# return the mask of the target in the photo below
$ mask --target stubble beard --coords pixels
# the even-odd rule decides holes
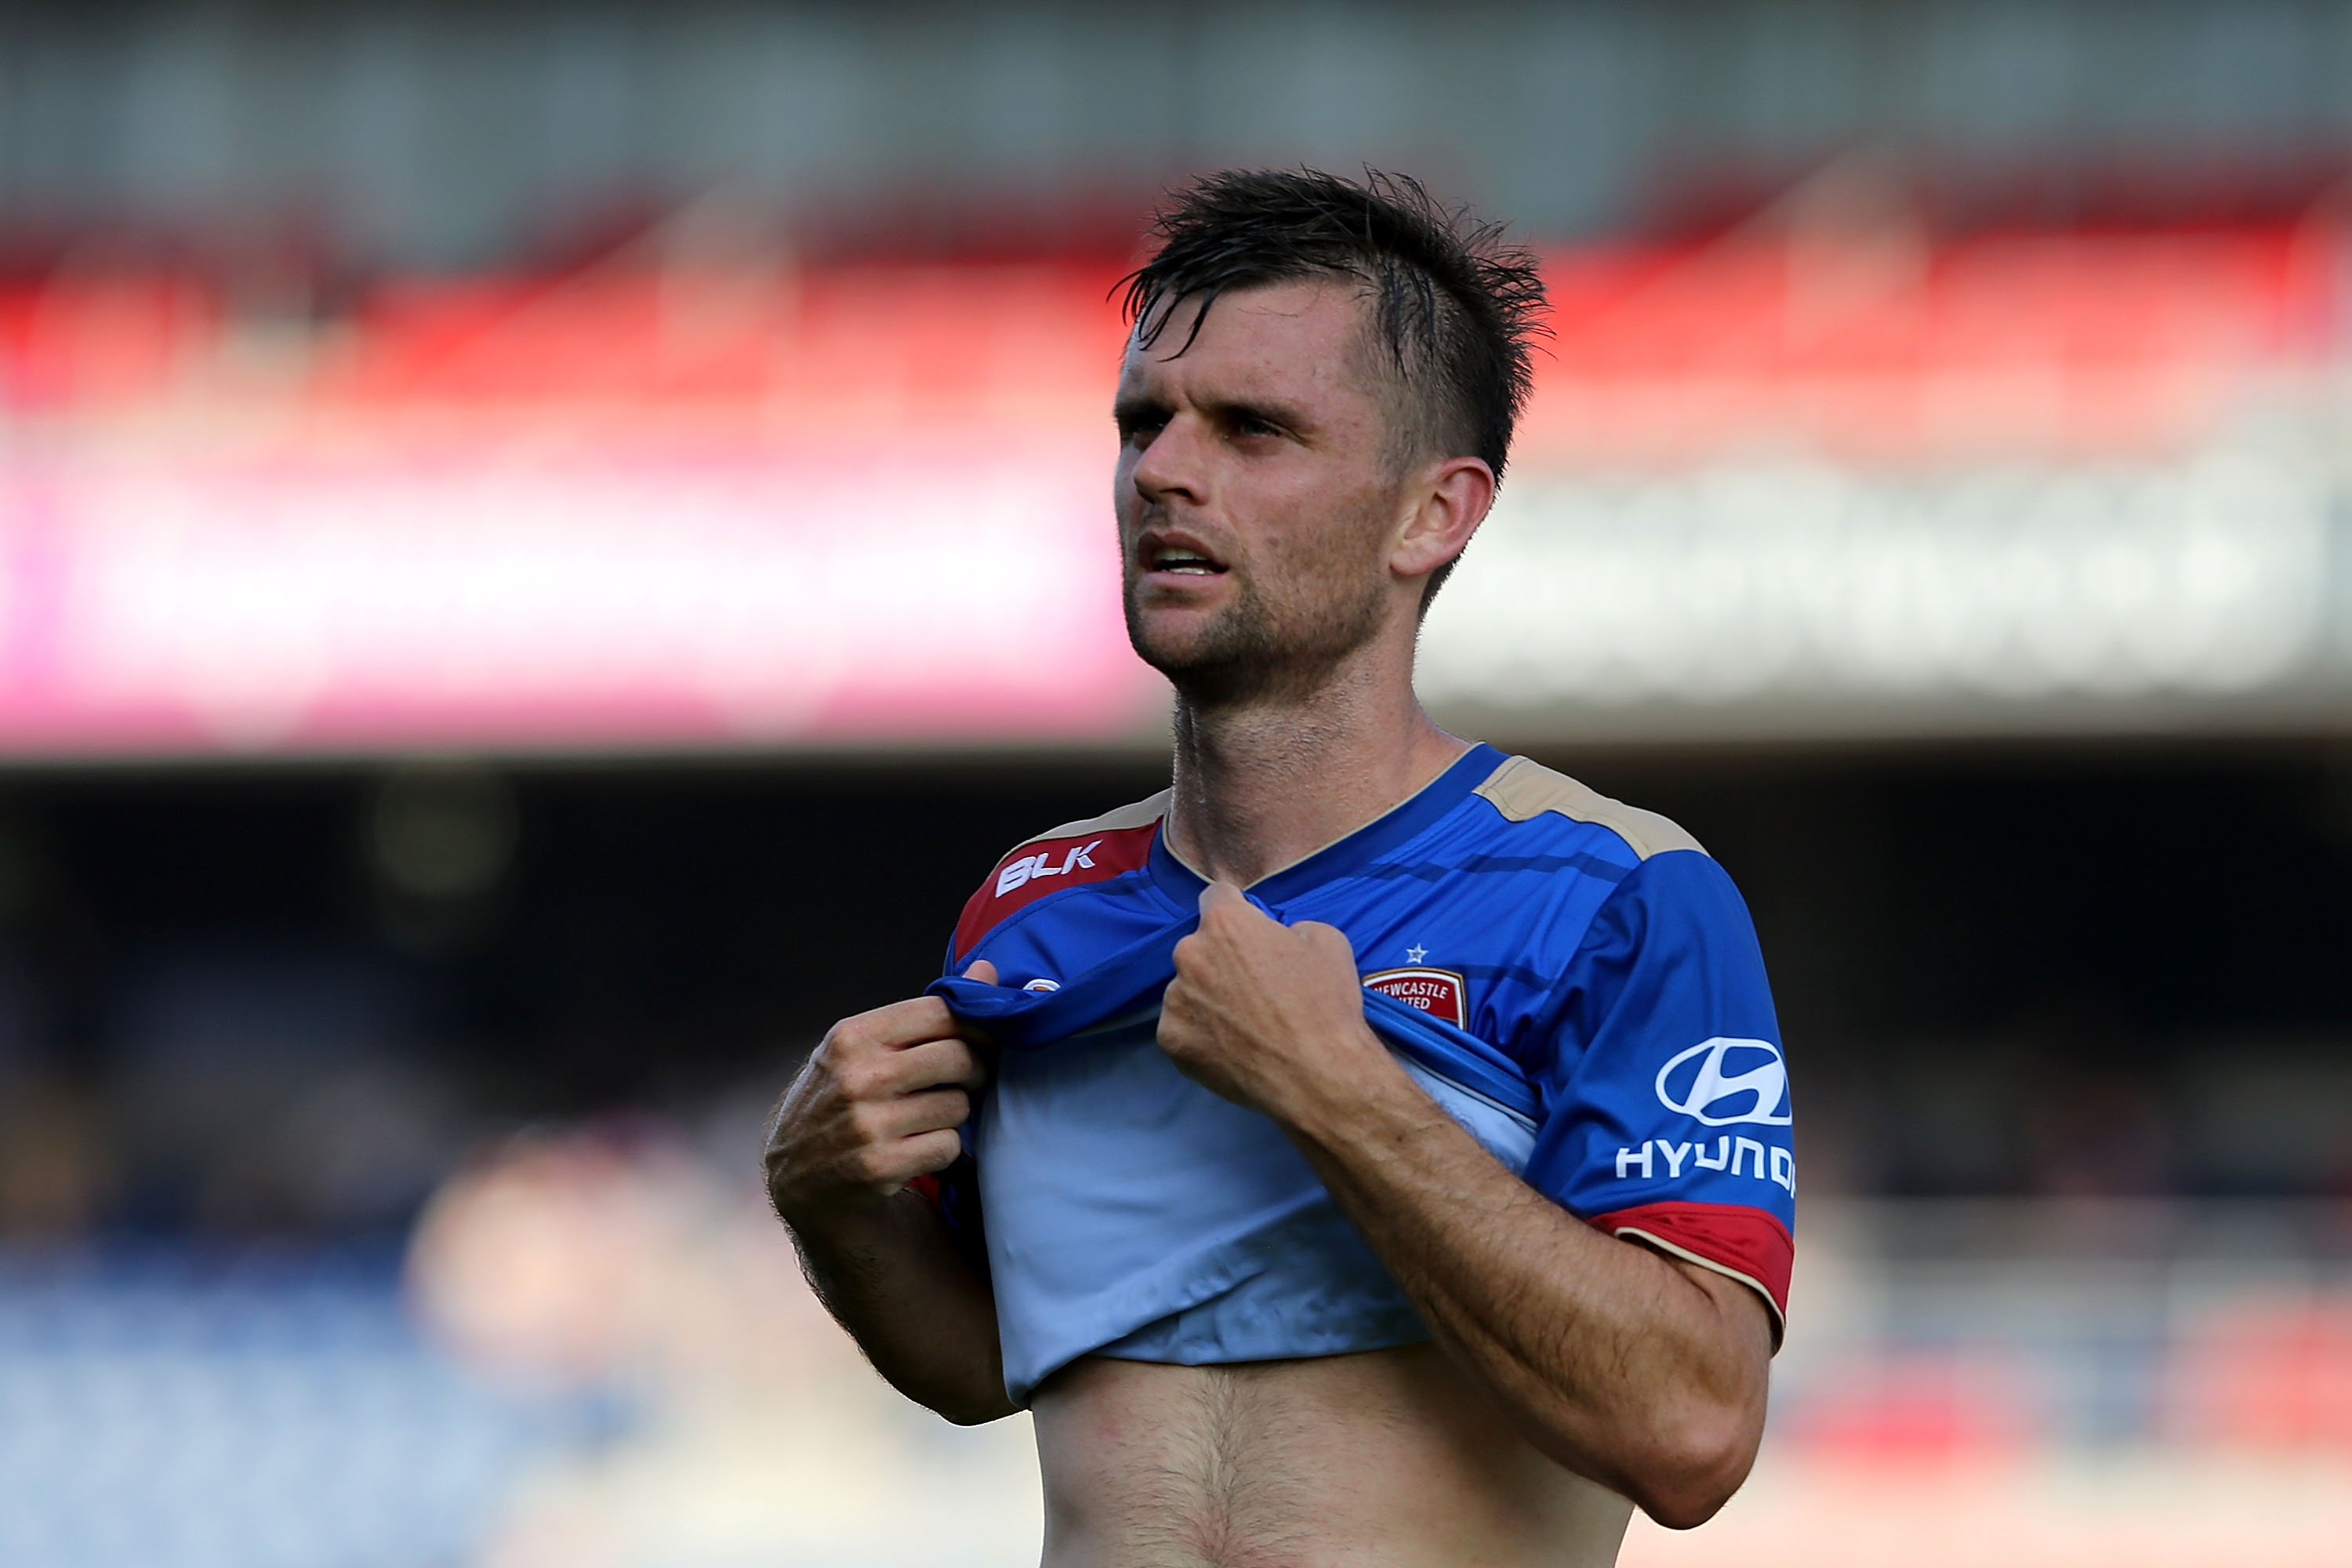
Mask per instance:
[[[1315,604],[1279,613],[1250,580],[1242,578],[1231,604],[1180,647],[1159,646],[1146,633],[1136,584],[1130,582],[1123,597],[1128,635],[1137,655],[1171,681],[1181,705],[1196,712],[1300,702],[1315,695],[1341,664],[1374,639],[1381,629],[1388,604],[1380,582],[1367,578],[1358,592],[1333,595]]]

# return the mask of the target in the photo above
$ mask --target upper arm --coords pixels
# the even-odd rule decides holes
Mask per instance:
[[[1744,905],[1721,868],[1697,850],[1672,850],[1641,861],[1601,907],[1561,981],[1556,1055],[1543,1081],[1545,1110],[1527,1173],[1529,1182],[1606,1233],[1639,1241],[1696,1270],[1746,1289],[1777,1344],[1793,1252],[1795,1166],[1787,1074],[1762,959]]]
[[[1777,1322],[1766,1300],[1748,1281],[1735,1279],[1717,1268],[1668,1255],[1665,1260],[1709,1300],[1722,1330],[1717,1344],[1738,1369],[1743,1383],[1760,1396],[1778,1337]]]

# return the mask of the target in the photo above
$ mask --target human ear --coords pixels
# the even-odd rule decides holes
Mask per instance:
[[[1480,458],[1459,456],[1433,463],[1418,474],[1408,491],[1409,505],[1392,544],[1390,558],[1391,569],[1402,577],[1421,577],[1460,554],[1492,505],[1497,484],[1492,469]]]

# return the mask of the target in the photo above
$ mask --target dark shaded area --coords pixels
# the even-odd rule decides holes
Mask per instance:
[[[1748,894],[1771,969],[1797,1079],[1840,1184],[1895,1192],[2214,1193],[2352,1190],[2352,770],[2340,745],[2283,743],[2028,746],[1690,760],[1591,759],[1591,782],[1680,816],[1727,864]]]
[[[1908,1033],[1993,1030],[2054,1011],[2094,1009],[2143,1036],[2169,1037],[2234,1029],[2352,1031],[2352,781],[2338,753],[2320,744],[2032,747],[1680,761],[1549,758],[1607,791],[1669,813],[1695,830],[1748,890],[1792,1035],[1847,1045]]]
[[[0,795],[0,1079],[13,1085],[0,1224],[341,1225],[396,1220],[484,1128],[769,1086],[833,1018],[919,989],[963,900],[1003,848],[1045,827],[1150,792],[1151,762],[539,765],[471,773],[446,817],[387,818],[439,798],[377,767],[21,774]],[[1753,907],[1782,1007],[1817,1184],[1904,1192],[2315,1191],[2352,1180],[2352,773],[2326,745],[2282,743],[1806,752],[1597,753],[1544,759],[1689,826],[1735,873]],[[496,798],[499,837],[466,838],[465,802]]]
[[[657,1093],[679,1072],[731,1069],[755,1053],[803,1045],[837,1015],[918,991],[936,972],[944,938],[964,900],[1003,847],[1042,827],[1156,786],[1150,766],[1078,768],[1063,776],[1005,768],[821,769],[719,765],[525,768],[508,775],[518,826],[511,858],[475,918],[419,933],[389,918],[368,821],[384,775],[376,770],[121,772],[22,777],[7,789],[5,847],[22,886],[0,890],[9,934],[38,1000],[43,1049],[88,1070],[105,1070],[121,991],[160,957],[191,951],[333,953],[397,970],[426,999],[432,1031],[509,1084],[519,1110],[571,1112]]]

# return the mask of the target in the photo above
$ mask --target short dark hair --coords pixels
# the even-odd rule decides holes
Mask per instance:
[[[1156,253],[1124,280],[1124,310],[1142,344],[1157,342],[1180,300],[1197,296],[1202,302],[1184,347],[1189,347],[1216,299],[1225,290],[1321,277],[1353,279],[1371,298],[1369,328],[1395,367],[1404,403],[1394,447],[1400,464],[1432,456],[1476,456],[1500,479],[1532,379],[1531,351],[1546,297],[1534,255],[1505,240],[1502,225],[1477,222],[1465,209],[1446,209],[1412,177],[1367,169],[1361,184],[1311,169],[1227,172],[1206,176],[1173,197],[1153,222]],[[1433,572],[1423,605],[1454,567],[1450,561]]]

